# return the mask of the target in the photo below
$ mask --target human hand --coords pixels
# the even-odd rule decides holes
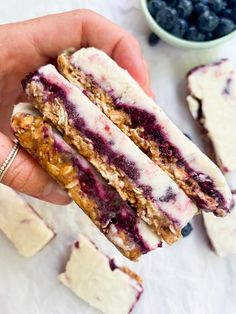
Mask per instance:
[[[115,60],[121,66],[129,71],[147,93],[151,95],[147,65],[142,56],[138,42],[129,34],[114,24],[94,12],[87,10],[77,10],[71,12],[53,15],[18,23],[0,26],[0,44],[1,48],[0,63],[0,165],[6,160],[7,156],[13,145],[10,135],[10,123],[9,123],[13,105],[20,101],[24,100],[24,96],[21,85],[21,80],[30,72],[34,71],[40,66],[53,61],[63,50],[69,47],[74,47],[77,49],[84,47],[93,46],[103,50]],[[66,204],[70,200],[66,193],[53,181],[23,149],[20,149],[13,163],[4,177],[2,182],[19,191],[50,202],[58,204]]]

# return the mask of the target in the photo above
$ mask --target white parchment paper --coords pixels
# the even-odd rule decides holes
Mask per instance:
[[[105,252],[117,257],[119,261],[131,267],[143,277],[145,290],[144,294],[133,313],[138,314],[236,314],[236,256],[232,256],[222,259],[218,257],[210,250],[201,217],[195,218],[193,222],[194,230],[190,236],[171,247],[165,247],[145,256],[137,263],[130,262],[120,255],[108,241],[97,230],[79,208],[74,205],[64,207],[48,205],[42,202],[27,198],[37,210],[56,231],[58,235],[46,248],[33,258],[27,259],[19,256],[6,238],[0,233],[0,314],[94,314],[98,312],[90,307],[58,282],[57,276],[63,269],[70,253],[70,247],[79,231],[84,233],[95,241],[98,246]],[[186,51],[173,48],[163,43],[159,43],[156,47],[151,47],[145,42],[149,31],[139,7],[139,0],[90,0],[86,1],[72,0],[0,0],[0,24],[7,23],[56,12],[64,11],[78,8],[90,8],[104,15],[134,34],[140,43],[151,70],[152,85],[158,101],[168,114],[180,128],[191,136],[195,143],[202,147],[202,141],[188,111],[185,100],[186,93],[185,74],[193,66],[218,59],[222,57],[229,57],[236,65],[236,39],[219,48],[203,51]]]

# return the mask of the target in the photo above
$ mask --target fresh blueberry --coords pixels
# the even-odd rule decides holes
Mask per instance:
[[[194,2],[197,3],[201,3],[207,5],[208,5],[208,4],[210,0],[198,0]]]
[[[235,6],[232,11],[232,17],[231,15],[232,20],[236,23],[236,6]]]
[[[215,37],[213,33],[211,32],[209,32],[205,34],[205,38],[206,36],[205,40],[208,41],[215,39]]]
[[[178,17],[177,13],[175,9],[169,7],[165,7],[158,12],[156,16],[156,20],[159,25],[166,30],[170,30],[175,24],[178,18]]]
[[[165,7],[165,5],[166,5],[164,1],[160,0],[150,0],[148,3],[148,9],[151,15],[155,18],[156,15],[158,11]]]
[[[235,5],[236,7],[236,0],[228,0],[228,7],[229,5],[232,9]]]
[[[182,19],[178,19],[175,24],[173,28],[170,30],[171,34],[172,34],[177,37],[182,38],[183,38],[186,31],[188,27],[188,25],[186,21],[187,20]]]
[[[206,12],[204,11],[209,11],[209,7],[206,5],[202,3],[197,3],[195,6],[195,12],[198,14]]]
[[[179,1],[176,7],[177,12],[179,16],[179,17],[184,18],[185,18],[191,15],[193,11],[193,5],[191,1],[189,0],[179,0]]]
[[[199,32],[197,28],[193,26],[191,26],[187,32],[186,38],[191,41],[195,41],[200,42],[205,40],[205,34],[204,34],[200,32]]]
[[[158,36],[154,33],[151,33],[148,38],[148,42],[151,46],[155,46],[159,41],[160,40]]]
[[[209,11],[206,11],[200,15],[198,19],[198,28],[203,31],[207,32],[211,32],[211,31],[215,30],[219,23],[219,19],[217,15],[213,12]]]
[[[172,7],[176,7],[176,6],[178,2],[178,0],[168,0],[164,1],[166,2],[168,6]]]
[[[221,13],[221,16],[227,18],[231,19],[232,17],[232,9],[225,9],[227,10],[223,10]]]
[[[183,237],[187,237],[192,231],[193,229],[190,223],[188,223],[181,231],[181,233]]]
[[[220,0],[209,0],[209,5],[210,9],[216,13],[217,13],[226,8],[226,3],[224,1]]]
[[[222,1],[222,7],[221,11],[223,11],[227,9],[228,5],[228,4],[227,0],[226,1]]]
[[[225,18],[221,18],[218,26],[215,31],[215,33],[217,37],[221,37],[226,35],[230,33],[235,29],[235,25],[233,21],[229,19]]]

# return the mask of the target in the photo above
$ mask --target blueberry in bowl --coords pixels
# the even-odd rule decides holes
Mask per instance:
[[[209,48],[220,44],[228,40],[236,35],[236,0],[140,0],[142,10],[153,33],[159,38],[174,46],[185,48]],[[154,42],[149,40],[151,45]]]

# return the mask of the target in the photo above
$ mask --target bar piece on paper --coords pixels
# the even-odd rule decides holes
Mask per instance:
[[[225,173],[236,170],[236,125],[235,121],[236,115],[236,73],[234,65],[228,60],[222,60],[211,64],[199,66],[190,71],[187,76],[189,95],[187,99],[190,110],[193,117],[200,125],[203,131],[207,136],[213,148],[215,157],[217,163]]]
[[[226,179],[230,187],[235,193],[236,187],[236,125],[235,121],[236,117],[236,73],[234,65],[228,59],[224,59],[213,63],[199,66],[191,70],[187,75],[189,95],[187,99],[190,111],[193,117],[198,123],[202,130],[208,145],[211,149],[210,153],[225,174]],[[236,206],[234,206],[231,213],[221,219],[214,217],[210,214],[203,214],[204,222],[208,236],[213,248],[218,255],[223,257],[232,254],[236,254]],[[236,200],[236,198],[233,194],[234,204]]]
[[[141,278],[126,267],[118,267],[113,260],[102,254],[95,246],[95,245],[82,235],[79,235],[77,242],[74,244],[70,258],[66,266],[65,272],[59,275],[60,281],[78,296],[91,305],[106,314],[130,314],[143,292],[142,282]]]
[[[30,257],[34,255],[38,252],[44,247],[54,238],[55,234],[52,229],[50,229],[40,216],[35,212],[33,208],[20,197],[15,191],[8,187],[0,183],[0,229],[14,245],[19,253],[20,254],[26,257]]]
[[[221,257],[225,257],[232,254],[236,254],[236,207],[235,205],[230,214],[225,217],[220,218],[213,215],[209,213],[203,213],[204,222],[208,236],[215,253]],[[234,197],[235,202],[236,201],[236,197]]]

